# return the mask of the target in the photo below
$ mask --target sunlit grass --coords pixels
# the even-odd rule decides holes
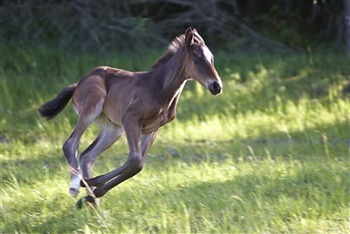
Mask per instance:
[[[76,82],[95,66],[108,65],[131,70],[146,70],[161,53],[143,52],[138,56],[110,54],[104,57],[89,55],[74,55],[42,47],[23,50],[10,47],[2,48],[2,52],[10,55],[1,58],[1,164],[2,168],[1,193],[1,233],[345,233],[349,232],[350,101],[349,94],[343,91],[344,84],[350,79],[350,69],[342,55],[328,54],[303,54],[284,57],[273,55],[236,55],[217,53],[216,63],[224,84],[224,93],[215,98],[206,90],[192,81],[188,83],[179,101],[178,118],[162,128],[146,159],[146,165],[141,173],[110,191],[101,201],[101,208],[94,210],[87,207],[81,210],[75,210],[76,199],[69,197],[67,191],[69,184],[69,169],[61,151],[62,144],[70,134],[76,122],[76,117],[69,105],[56,119],[48,122],[39,118],[36,110],[39,105],[52,98],[66,85]],[[96,175],[110,171],[124,163],[128,154],[127,141],[123,138],[101,156],[94,169]],[[80,150],[86,148],[96,137],[98,130],[96,126],[91,126],[82,138]],[[83,188],[80,195],[85,196]]]

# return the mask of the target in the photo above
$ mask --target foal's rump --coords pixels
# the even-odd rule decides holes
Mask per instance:
[[[48,102],[40,106],[38,110],[41,116],[49,120],[57,116],[66,106],[71,98],[73,99],[73,106],[78,115],[81,111],[82,107],[86,107],[90,106],[89,103],[92,104],[94,103],[94,98],[89,96],[91,95],[99,98],[103,97],[104,98],[106,94],[106,90],[104,82],[102,78],[106,73],[106,69],[103,67],[98,67],[93,70],[78,83],[72,84],[62,89],[55,98]]]
[[[79,116],[84,115],[88,115],[92,114],[97,116],[101,113],[103,106],[104,100],[106,96],[107,92],[104,78],[99,74],[89,75],[82,79],[76,89],[73,95],[72,100],[72,104],[75,111]]]
[[[107,104],[107,110],[112,109],[106,113],[105,113],[111,121],[113,119],[115,124],[120,124],[121,115],[125,110],[125,106],[129,105],[122,105],[129,102],[132,100],[131,93],[134,93],[137,89],[133,78],[135,73],[105,66],[101,66],[95,68],[76,84],[70,85],[62,89],[58,95],[52,100],[44,104],[38,109],[41,116],[46,118],[51,119],[58,115],[66,106],[70,99],[72,99],[72,105],[74,110],[78,115],[91,120],[99,116]],[[113,92],[108,95],[109,91],[113,85]]]

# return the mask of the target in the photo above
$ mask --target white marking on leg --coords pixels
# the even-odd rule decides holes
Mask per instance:
[[[70,185],[69,192],[71,196],[76,197],[78,195],[80,188],[80,181],[82,180],[82,176],[79,174],[77,175],[72,175],[71,183]]]

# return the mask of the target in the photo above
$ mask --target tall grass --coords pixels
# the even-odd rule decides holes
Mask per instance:
[[[69,106],[54,120],[48,122],[39,118],[36,110],[39,105],[52,98],[66,85],[76,82],[94,67],[101,65],[108,65],[130,70],[147,70],[163,51],[143,51],[136,54],[124,54],[112,53],[104,56],[91,54],[75,54],[46,47],[28,48],[1,45],[1,163],[2,167],[1,194],[1,233],[278,233],[349,233],[349,205],[350,107],[349,94],[343,90],[350,77],[350,70],[345,55],[330,53],[314,53],[285,56],[261,54],[255,55],[216,53],[215,62],[224,84],[224,93],[217,97],[211,96],[207,90],[192,81],[188,83],[179,101],[178,118],[162,128],[156,141],[147,157],[146,166],[141,173],[112,190],[102,199],[100,209],[74,209],[76,200],[68,196],[69,170],[61,151],[62,142],[68,137],[76,123],[76,117]],[[96,175],[115,169],[125,161],[128,151],[124,137],[101,156],[94,169]],[[98,129],[92,125],[83,136],[80,151],[87,147],[96,136]]]

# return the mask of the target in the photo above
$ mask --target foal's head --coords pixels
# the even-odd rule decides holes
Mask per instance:
[[[208,88],[210,92],[214,95],[221,93],[222,89],[222,83],[220,78],[215,68],[214,63],[214,58],[211,52],[205,44],[204,40],[202,38],[195,29],[188,28],[185,33],[185,48],[186,54],[185,63],[185,71],[187,75],[200,83],[204,86]]]

